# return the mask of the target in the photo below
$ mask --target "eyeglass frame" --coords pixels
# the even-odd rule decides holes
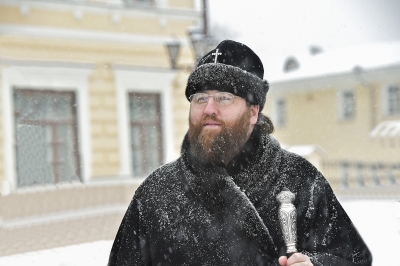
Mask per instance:
[[[192,105],[192,102],[193,98],[196,94],[198,95],[202,94],[207,95],[207,100],[205,103],[197,104],[193,104],[196,106],[206,106],[208,103],[210,98],[212,97],[216,103],[220,106],[227,106],[231,105],[234,101],[235,98],[237,97],[241,98],[241,97],[228,92],[216,92],[214,95],[210,95],[206,93],[195,93],[189,96],[189,100]],[[232,96],[233,98],[232,102],[228,104],[222,104],[218,101],[216,100],[216,96],[215,94],[222,94],[220,93],[224,94],[228,94]]]

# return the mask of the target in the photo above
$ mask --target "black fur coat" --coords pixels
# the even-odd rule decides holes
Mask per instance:
[[[275,139],[256,126],[244,149],[227,165],[201,165],[190,154],[190,145],[186,136],[182,145],[181,157],[175,161],[161,167],[152,173],[137,190],[125,215],[115,239],[110,255],[109,266],[136,265],[278,265],[278,257],[284,254],[285,246],[278,219],[276,195],[285,187],[296,194],[295,205],[297,209],[298,250],[310,257],[314,265],[371,265],[372,257],[367,247],[333,193],[329,184],[317,169],[301,157],[283,150]]]

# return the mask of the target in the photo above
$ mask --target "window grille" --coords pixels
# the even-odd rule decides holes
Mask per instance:
[[[390,86],[388,89],[388,115],[395,115],[400,114],[400,96],[399,87],[395,86]]]
[[[279,99],[276,101],[275,108],[276,126],[280,127],[284,127],[286,124],[286,104],[284,99]]]
[[[339,97],[339,116],[341,120],[351,120],[354,118],[355,114],[355,96],[353,91],[351,90],[348,90],[340,92]]]
[[[17,186],[20,187],[34,185],[54,183],[69,182],[77,180],[81,181],[80,174],[80,165],[78,149],[77,132],[76,101],[74,92],[19,89],[14,89],[14,103],[16,146],[16,156]]]
[[[356,182],[358,186],[363,187],[365,186],[364,180],[365,170],[365,166],[364,164],[359,162],[360,163],[356,163],[356,172],[355,176],[356,178]]]
[[[160,98],[159,94],[129,93],[130,118],[131,140],[133,174],[136,176],[146,176],[162,164],[162,155],[163,157],[162,146],[161,118],[160,109]]]

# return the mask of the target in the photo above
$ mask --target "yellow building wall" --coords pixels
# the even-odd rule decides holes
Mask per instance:
[[[3,132],[4,114],[0,113],[0,238],[0,254],[9,255],[88,242],[114,239],[125,210],[142,179],[120,178],[122,165],[118,116],[118,104],[116,75],[131,69],[136,72],[142,67],[156,73],[160,72],[167,75],[171,73],[167,50],[163,41],[175,36],[182,40],[187,38],[188,27],[198,24],[199,17],[195,11],[193,17],[188,15],[194,7],[193,1],[181,0],[166,0],[169,13],[154,12],[131,8],[121,9],[110,8],[95,1],[92,6],[76,2],[72,3],[52,1],[29,1],[0,3],[0,25],[6,29],[19,29],[15,32],[5,32],[0,35],[0,58],[8,65],[0,67],[0,84],[2,84],[1,68],[49,67],[64,68],[64,64],[73,71],[76,65],[80,76],[77,83],[83,91],[79,96],[83,102],[87,101],[89,106],[79,106],[80,110],[84,110],[90,124],[86,127],[90,132],[90,141],[84,143],[80,148],[92,148],[84,153],[82,165],[91,176],[86,176],[89,182],[28,187],[13,189],[9,182],[11,178],[4,173],[4,158],[9,155],[4,153],[4,139]],[[188,103],[184,95],[188,71],[178,71],[174,84],[165,84],[167,102],[160,104],[174,104],[170,108],[175,126],[172,133],[179,155],[180,145],[187,128]],[[182,44],[178,64],[182,68],[193,64],[193,55],[188,45]],[[23,15],[20,9],[24,6],[28,6],[28,12]],[[0,112],[3,111],[2,94],[0,92]],[[35,76],[31,77],[32,86],[36,86]],[[99,177],[118,177],[113,180]],[[37,82],[44,83],[41,75]],[[89,217],[84,213],[94,211]],[[87,79],[83,78],[91,71]],[[171,95],[168,91],[173,86]],[[184,112],[184,119],[180,118]]]
[[[12,35],[0,35],[1,54],[11,58],[69,61],[98,62],[106,62],[124,64],[131,64],[143,66],[152,66],[169,67],[168,55],[164,44],[133,44],[128,42],[98,41],[44,37],[36,38]],[[190,19],[177,18],[169,19],[161,16],[127,15],[121,14],[120,22],[113,22],[111,13],[84,13],[81,19],[75,18],[72,10],[39,9],[32,7],[27,15],[22,15],[18,7],[10,6],[0,6],[0,23],[7,25],[46,27],[77,31],[87,30],[92,33],[127,34],[136,34],[142,36],[163,36],[167,38],[174,36],[186,39],[187,29],[196,22],[196,18]],[[191,52],[188,47],[182,47],[180,59],[186,64],[192,60]]]
[[[177,8],[182,8],[193,9],[194,7],[194,1],[180,0],[168,0],[169,6]]]
[[[0,5],[0,24],[11,26],[25,27],[35,27],[41,29],[59,29],[67,34],[74,34],[84,31],[94,34],[109,34],[112,40],[108,41],[91,40],[87,38],[74,38],[55,36],[37,37],[33,35],[4,34],[0,36],[0,56],[10,59],[23,62],[24,60],[66,62],[89,63],[96,66],[88,80],[90,111],[90,123],[92,150],[91,172],[93,176],[111,176],[118,175],[120,171],[120,165],[118,136],[116,86],[112,68],[112,64],[127,65],[141,67],[157,67],[169,69],[170,65],[165,44],[155,40],[172,37],[187,38],[187,29],[198,21],[198,17],[191,18],[186,15],[171,15],[159,15],[139,9],[114,10],[105,8],[100,13],[98,9],[83,9],[81,18],[75,18],[76,7],[65,5],[54,8],[50,5],[42,8],[36,1],[36,5],[31,5],[27,13],[22,15],[19,5]],[[187,129],[187,115],[182,122],[180,112],[188,113],[188,104],[184,94],[188,73],[177,73],[176,82],[178,86],[174,85],[173,98],[173,119],[177,121],[174,131],[174,142],[180,144]],[[193,55],[189,47],[182,45],[178,63],[181,67],[193,64]],[[194,1],[186,1],[174,0],[167,2],[170,8],[194,10]],[[140,42],[124,41],[120,38],[125,34],[142,38]],[[0,182],[2,178],[3,153],[0,153]],[[2,145],[2,134],[0,129],[0,145]],[[112,18],[118,12],[119,19]],[[177,144],[176,150],[178,155],[180,150]],[[149,37],[147,44],[143,42]]]
[[[190,104],[186,98],[185,93],[186,86],[188,77],[190,73],[187,71],[181,71],[177,73],[177,74],[174,80],[173,87],[173,102],[174,122],[173,120],[174,126],[174,139],[175,147],[174,147],[176,154],[180,154],[181,146],[184,137],[188,129],[189,122],[188,121],[190,106]]]
[[[361,86],[354,87],[355,99],[355,117],[351,120],[346,121],[338,119],[338,102],[336,89],[328,88],[306,92],[289,93],[282,97],[286,100],[286,115],[287,123],[283,128],[276,127],[274,135],[282,142],[288,145],[306,145],[317,144],[326,151],[327,159],[334,160],[358,160],[366,162],[388,161],[395,162],[400,160],[400,153],[398,147],[390,147],[382,144],[382,141],[370,138],[369,134],[372,129],[370,113],[371,115],[370,95],[368,89]],[[376,115],[376,123],[389,119],[381,116],[380,106],[374,106]],[[379,90],[380,86],[375,84],[374,95],[376,105],[381,102]],[[272,111],[272,103],[269,99],[266,114]]]
[[[98,62],[102,62],[106,61],[111,63],[124,64],[131,64],[145,66],[152,66],[169,67],[168,57],[165,53],[165,48],[161,45],[139,45],[112,43],[108,43],[85,41],[74,41],[55,39],[34,39],[26,37],[14,37],[0,36],[1,54],[14,58],[30,60],[50,60],[59,61]]]
[[[118,132],[115,85],[115,82],[112,69],[109,63],[99,63],[89,79],[89,93],[90,105],[92,150],[93,158],[91,167],[93,176],[100,176],[117,175],[119,171],[119,153]]]
[[[3,100],[1,92],[0,94],[0,150],[3,151],[3,118],[2,120],[3,114]],[[4,169],[3,165],[4,157],[3,153],[5,152],[0,152],[0,195],[4,193],[1,190],[3,189],[4,175]],[[0,84],[2,84],[2,72],[1,72],[3,68],[4,67],[0,66]]]
[[[33,7],[29,9],[28,15],[23,15],[18,7],[8,6],[2,6],[0,9],[0,23],[19,25],[26,25],[40,27],[53,27],[72,30],[85,30],[118,33],[153,35],[166,35],[171,36],[171,34],[178,36],[184,36],[189,26],[196,22],[195,18],[189,20],[180,18],[166,18],[161,15],[159,16],[140,14],[127,16],[124,12],[119,13],[120,19],[114,23],[112,16],[115,13],[109,12],[108,13],[102,12],[103,13],[82,12],[82,18],[75,18],[73,9],[60,10],[52,9],[41,9]],[[189,3],[192,1],[185,1]]]

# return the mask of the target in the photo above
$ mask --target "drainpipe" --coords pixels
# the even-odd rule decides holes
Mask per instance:
[[[204,37],[208,37],[208,24],[207,7],[207,0],[203,0],[202,2],[203,4],[203,34],[206,36]]]

